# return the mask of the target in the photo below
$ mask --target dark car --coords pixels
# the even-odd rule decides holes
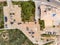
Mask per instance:
[[[7,22],[7,17],[5,15],[5,22]]]
[[[37,8],[40,9],[40,6]]]

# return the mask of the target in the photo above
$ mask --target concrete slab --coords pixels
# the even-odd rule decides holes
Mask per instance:
[[[59,23],[60,19],[59,17],[60,17],[59,13],[60,15],[60,10],[59,10],[55,8],[50,7],[46,5],[42,5],[40,6],[41,10],[41,20],[44,20],[45,22],[45,27],[50,27],[54,25],[56,25],[56,26],[60,24],[60,21]]]

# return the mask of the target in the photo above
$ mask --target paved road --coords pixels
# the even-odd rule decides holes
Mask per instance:
[[[35,17],[36,21],[38,21],[40,13],[40,10],[37,8],[40,7],[40,1],[35,1]]]

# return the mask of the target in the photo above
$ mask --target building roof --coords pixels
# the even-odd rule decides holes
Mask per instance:
[[[55,8],[53,8],[49,6],[45,5],[41,5],[40,7],[41,9],[41,20],[44,20],[45,22],[45,27],[47,27],[55,25],[59,25],[60,21],[59,23],[60,19],[59,16],[60,18],[59,12],[60,14],[60,10],[59,10]]]

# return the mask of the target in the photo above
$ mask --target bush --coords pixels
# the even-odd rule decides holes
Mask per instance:
[[[34,2],[30,1],[21,1],[19,2],[13,2],[13,4],[15,4],[19,6],[21,6],[22,10],[22,15],[21,13],[22,20],[23,22],[28,21],[26,22],[33,21],[34,21],[35,11],[35,6]]]
[[[8,4],[5,2],[0,2],[0,28],[4,28],[4,17],[3,10],[3,6],[6,6]]]
[[[40,28],[42,31],[45,27],[45,25],[44,20],[39,20]]]

